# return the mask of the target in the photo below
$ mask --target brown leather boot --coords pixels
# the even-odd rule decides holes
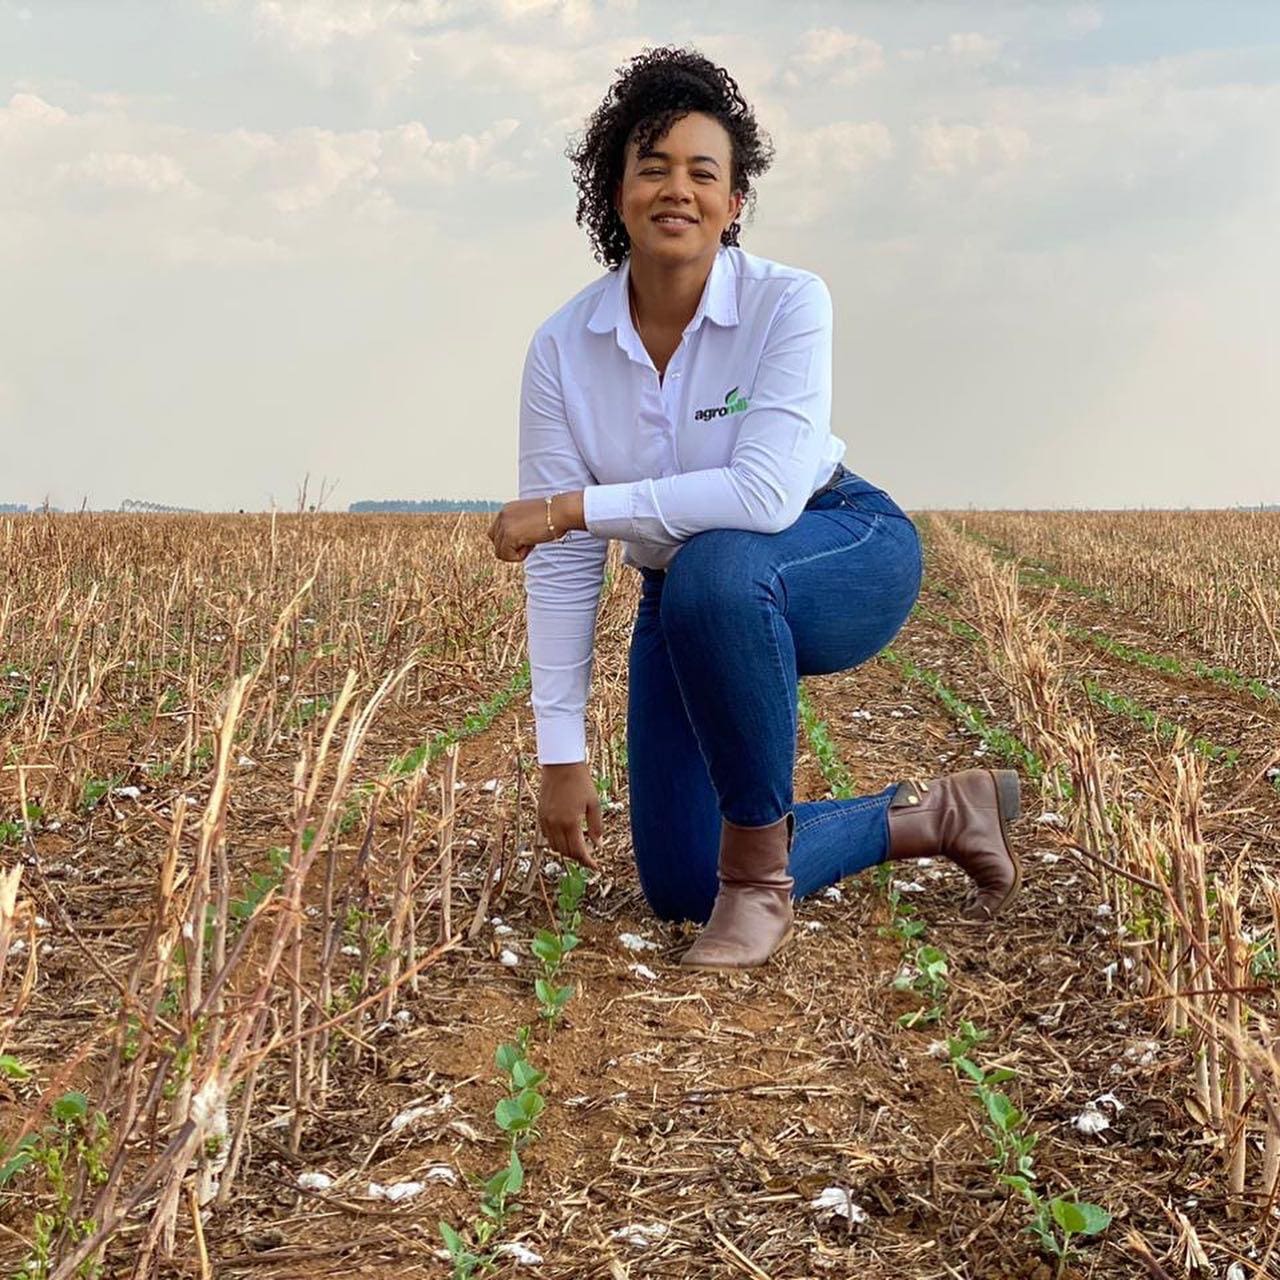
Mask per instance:
[[[777,822],[766,827],[742,827],[722,820],[718,867],[720,886],[709,921],[679,962],[684,967],[717,970],[735,970],[761,965],[792,936],[793,911],[791,893],[794,882],[787,870],[795,818],[790,812]]]
[[[972,878],[976,892],[961,912],[965,919],[980,921],[992,919],[1012,902],[1021,885],[1021,865],[1009,842],[1007,824],[1018,817],[1020,810],[1019,776],[1012,770],[969,769],[925,782],[903,781],[895,792],[888,811],[890,839],[888,861],[946,855]]]

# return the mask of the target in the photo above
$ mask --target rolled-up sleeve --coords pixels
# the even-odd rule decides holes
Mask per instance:
[[[558,540],[537,545],[524,560],[528,644],[538,760],[543,764],[586,761],[585,712],[593,666],[595,627],[608,544],[607,539],[576,529]],[[539,331],[530,344],[523,369],[519,415],[519,497],[525,499],[584,489],[595,482],[571,434],[564,408],[557,355],[549,338]]]
[[[773,533],[786,529],[797,519],[808,499],[830,430],[833,314],[829,290],[820,277],[808,276],[780,301],[765,339],[757,374],[728,465],[633,482],[586,487],[584,494],[584,520],[591,533],[600,537],[674,544],[708,528],[728,528]]]

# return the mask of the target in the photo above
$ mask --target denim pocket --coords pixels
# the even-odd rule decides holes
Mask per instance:
[[[855,479],[850,482],[836,487],[831,493],[837,497],[840,506],[848,510],[854,510],[865,513],[908,518],[895,501],[883,490],[871,485],[863,480]]]

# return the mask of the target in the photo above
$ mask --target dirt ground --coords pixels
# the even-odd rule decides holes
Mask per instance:
[[[1035,1166],[1045,1188],[1103,1204],[1114,1222],[1062,1276],[1188,1276],[1196,1240],[1222,1275],[1280,1274],[1280,1251],[1258,1272],[1277,1223],[1227,1217],[1215,1154],[1187,1101],[1189,1074],[1182,1045],[1156,1035],[1157,1012],[1123,983],[1123,949],[1103,913],[1091,869],[1055,845],[1035,786],[1023,780],[1024,816],[1013,829],[1026,876],[1018,903],[993,925],[963,922],[964,876],[944,861],[900,865],[897,881],[952,966],[944,1025],[903,1029],[896,1019],[919,999],[892,989],[904,945],[886,932],[887,900],[868,873],[799,905],[796,938],[765,968],[736,976],[685,974],[673,963],[694,930],[660,924],[648,914],[630,864],[624,777],[608,814],[602,869],[587,889],[582,945],[568,966],[578,991],[559,1026],[536,1030],[529,1057],[548,1072],[548,1107],[525,1157],[527,1184],[507,1234],[542,1261],[504,1260],[495,1276],[682,1278],[1047,1280],[1055,1273],[1026,1231],[1026,1209],[995,1186],[974,1093],[930,1047],[963,1017],[990,1031],[982,1060],[1018,1072],[1007,1088],[1039,1137]],[[204,1227],[212,1274],[220,1277],[447,1276],[437,1222],[464,1223],[478,1200],[466,1178],[490,1174],[505,1157],[492,1112],[502,1093],[492,1054],[523,1023],[537,1022],[531,935],[550,920],[555,867],[534,868],[533,803],[526,790],[519,846],[511,819],[519,755],[533,783],[531,711],[524,696],[460,750],[457,837],[465,859],[455,884],[454,917],[470,925],[499,807],[504,805],[508,875],[473,936],[424,971],[399,1020],[342,1043],[333,1064],[330,1093],[295,1155],[270,1117],[286,1108],[283,1078],[267,1078],[234,1204]],[[905,685],[891,664],[877,659],[855,670],[804,682],[859,792],[997,761],[919,685]],[[107,968],[126,955],[144,914],[168,823],[143,797],[38,836],[40,860],[57,899]],[[1280,737],[1280,709],[1206,681],[1158,675],[1070,641],[1071,664],[1213,742],[1257,752]],[[25,1059],[55,1068],[103,1008],[102,980],[55,924],[19,1049]],[[936,672],[994,723],[1011,723],[1007,697],[970,644],[918,614],[894,642],[895,651]],[[245,866],[263,858],[289,793],[291,756],[265,760],[232,804]],[[374,763],[452,723],[479,691],[444,677],[434,698],[378,724],[365,755]],[[1280,793],[1261,785],[1212,834],[1225,854],[1245,846],[1274,871]],[[1094,600],[1059,595],[1061,620],[1161,653],[1189,652]],[[1128,754],[1151,744],[1149,730],[1094,707],[1105,742]],[[798,745],[796,800],[829,794],[804,733]],[[368,1185],[423,1180],[427,1190],[402,1206],[369,1199]],[[137,1229],[110,1247],[107,1275],[128,1275]],[[932,564],[921,603],[944,613],[955,605]],[[1232,795],[1240,770],[1214,766],[1210,799]],[[1097,1099],[1109,1126],[1091,1135],[1072,1121]],[[838,1187],[860,1211],[844,1216],[813,1202]],[[613,635],[601,679],[617,680],[626,636]],[[298,1175],[311,1170],[333,1179],[324,1192],[300,1192]],[[191,1253],[165,1274],[198,1277],[201,1266]],[[408,1108],[423,1109],[411,1124],[392,1125]]]

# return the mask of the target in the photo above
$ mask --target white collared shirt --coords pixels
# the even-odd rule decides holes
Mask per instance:
[[[788,528],[845,454],[846,445],[830,431],[832,312],[829,290],[819,276],[721,245],[700,301],[661,379],[630,318],[629,259],[591,283],[545,321],[532,337],[523,370],[519,419],[519,497],[530,498],[583,489],[586,529],[534,547],[523,563],[538,759],[543,765],[586,760],[585,711],[592,669],[595,623],[609,538],[624,541],[624,564],[664,569],[686,539],[703,530],[723,527],[773,533]]]

